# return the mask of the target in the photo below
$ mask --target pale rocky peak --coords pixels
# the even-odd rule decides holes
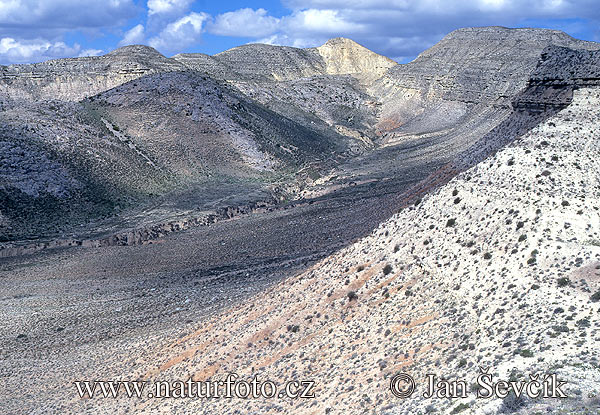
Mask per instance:
[[[316,48],[316,50],[325,62],[327,74],[337,74],[335,75],[347,74],[358,75],[371,80],[379,78],[390,68],[398,64],[391,59],[376,53],[370,50],[350,39],[339,37],[331,39],[321,46]]]
[[[108,53],[107,56],[119,56],[123,55],[130,56],[139,55],[152,56],[164,58],[166,57],[152,47],[144,45],[127,45],[114,50]]]

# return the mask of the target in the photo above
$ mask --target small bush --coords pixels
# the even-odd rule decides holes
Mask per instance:
[[[484,259],[488,260],[492,258],[492,254],[490,252],[486,252],[484,255]]]
[[[559,287],[565,287],[570,285],[570,281],[568,278],[564,277],[557,279],[558,288]]]
[[[590,298],[590,299],[592,302],[596,302],[600,301],[600,289],[594,293]]]
[[[451,218],[450,220],[449,218],[446,224],[446,227],[451,227],[455,226],[456,223],[456,219],[455,218]]]
[[[469,405],[462,403],[461,403],[451,411],[451,414],[457,414],[469,408]]]
[[[355,291],[349,291],[347,294],[349,301],[357,300],[358,298],[358,296]]]
[[[390,264],[386,264],[383,269],[383,274],[386,275],[390,274],[392,271],[392,266]]]
[[[533,357],[534,355],[532,351],[527,349],[522,349],[524,350],[518,350],[517,352],[520,356],[528,358]]]
[[[590,321],[587,317],[576,321],[576,325],[581,328],[589,328],[591,325]]]

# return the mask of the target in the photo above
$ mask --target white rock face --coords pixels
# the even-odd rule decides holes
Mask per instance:
[[[330,40],[316,49],[325,62],[325,69],[327,74],[339,75],[346,74],[354,75],[367,82],[371,82],[383,76],[388,69],[397,65],[396,62],[388,58],[377,54],[349,39],[343,38],[336,38]]]

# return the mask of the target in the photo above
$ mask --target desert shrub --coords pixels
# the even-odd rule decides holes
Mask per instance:
[[[576,322],[576,325],[581,328],[589,328],[591,324],[589,319],[587,317],[585,318],[581,319]]]
[[[390,264],[386,264],[383,269],[383,274],[386,275],[390,274],[392,271],[392,266]]]
[[[527,405],[527,399],[524,393],[517,397],[513,391],[511,390],[507,396],[502,400],[502,404],[500,408],[499,413],[513,413],[518,411],[522,408]]]
[[[531,350],[527,349],[523,349],[521,350],[517,350],[516,353],[523,357],[529,358],[534,356],[534,354]]]
[[[291,332],[296,333],[299,331],[299,326],[297,325],[288,325],[287,327],[287,331]]]
[[[462,403],[459,404],[459,405],[454,408],[451,412],[451,414],[457,414],[469,408],[469,405]]]
[[[562,277],[557,280],[558,287],[565,287],[571,284],[569,279],[565,277]]]
[[[347,294],[347,296],[350,302],[351,301],[355,300],[359,297],[358,296],[355,291],[349,291]]]
[[[456,223],[456,219],[455,218],[451,218],[450,220],[449,218],[446,224],[446,227],[451,227],[455,226]]]
[[[590,298],[590,299],[592,302],[596,302],[600,301],[600,289],[594,293]]]

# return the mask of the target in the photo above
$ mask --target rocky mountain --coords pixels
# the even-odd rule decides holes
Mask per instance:
[[[166,58],[151,47],[136,45],[121,48],[102,56],[52,60],[36,64],[0,66],[0,93],[5,96],[30,100],[43,99],[77,101],[83,98],[91,96],[142,76],[154,73],[184,70],[185,66],[171,59]]]
[[[600,192],[598,168],[600,107],[599,44],[576,40],[553,30],[489,28],[458,29],[409,64],[398,65],[346,39],[335,39],[318,48],[302,49],[249,44],[217,55],[187,54],[166,58],[148,47],[127,47],[103,56],[3,67],[0,100],[0,234],[5,242],[0,248],[0,373],[0,401],[7,414],[236,413],[363,413],[402,414],[593,413],[599,408]],[[79,398],[72,382],[87,379],[161,381],[218,379],[230,372],[283,386],[286,381],[316,381],[314,399],[233,399]],[[553,373],[565,383],[566,399],[536,399],[510,394],[503,398],[476,399],[475,380],[482,370],[499,380],[518,382]],[[449,380],[464,380],[469,390],[465,398],[423,398],[427,373]],[[417,389],[409,399],[399,399],[389,391],[391,378],[402,371],[413,376]]]
[[[184,409],[205,413],[235,413],[240,410],[259,413],[362,413],[366,410],[389,414],[440,413],[583,413],[599,406],[596,392],[600,386],[599,366],[600,322],[600,188],[598,184],[600,78],[589,88],[593,73],[576,72],[564,79],[566,61],[557,60],[553,71],[546,59],[539,69],[546,79],[571,85],[585,82],[574,91],[571,103],[486,160],[457,175],[445,185],[381,224],[372,234],[325,259],[298,276],[283,281],[262,294],[230,308],[203,323],[185,337],[157,350],[157,362],[131,371],[128,377],[175,380],[190,376],[201,381],[218,374],[234,372],[245,378],[281,379],[282,374],[316,382],[315,399],[281,400],[275,404],[267,400],[185,402],[180,400],[145,400],[147,410],[167,413]],[[485,369],[496,380],[528,381],[533,376],[555,373],[565,384],[566,399],[532,399],[526,396],[484,399],[476,398],[475,380]],[[465,380],[469,391],[463,399],[423,398],[428,372],[447,380]],[[411,373],[418,387],[410,399],[400,399],[389,393],[389,383],[397,372]],[[561,56],[578,55],[580,60],[595,60],[599,53],[569,51]]]
[[[427,144],[429,160],[449,161],[461,154],[460,160],[480,160],[538,122],[537,118],[513,112],[516,96],[523,103],[539,92],[522,96],[532,76],[543,54],[557,60],[559,48],[567,47],[594,51],[596,43],[579,41],[557,31],[494,28],[458,29],[409,64],[399,65],[345,38],[332,39],[318,48],[303,49],[254,44],[237,47],[216,55],[182,54],[169,59],[146,46],[128,46],[99,57],[56,60],[37,64],[2,67],[0,81],[4,152],[1,191],[5,207],[1,214],[0,239],[11,241],[47,234],[60,235],[87,221],[118,216],[136,206],[165,203],[162,197],[174,191],[184,199],[186,208],[205,209],[233,197],[237,203],[297,197],[299,189],[319,175],[326,175],[321,187],[344,187],[354,178],[368,180],[385,177],[393,167],[376,159],[393,161],[398,150],[412,141]],[[199,188],[217,188],[225,182],[234,183],[226,192],[212,191],[196,203],[190,196]],[[559,106],[568,104],[568,97],[555,93]],[[465,157],[476,148],[480,156]],[[551,93],[541,92],[546,103]],[[180,203],[167,202],[173,210]],[[326,174],[334,166],[339,173]],[[390,152],[377,150],[391,146]],[[432,173],[425,169],[422,178]]]
[[[308,82],[303,87],[312,98],[304,101],[294,94],[299,111],[292,100],[291,111],[274,112],[217,79],[210,78],[147,47],[133,46],[119,49],[104,56],[51,61],[40,64],[5,66],[0,86],[5,93],[2,104],[3,144],[6,148],[2,162],[6,167],[1,173],[4,178],[1,188],[3,204],[0,238],[6,241],[64,232],[64,225],[77,225],[90,219],[105,218],[169,192],[190,193],[199,188],[229,188],[221,192],[212,190],[194,204],[198,209],[230,197],[244,204],[257,197],[270,200],[269,190],[259,190],[284,176],[293,178],[297,170],[313,171],[312,165],[323,160],[321,169],[331,164],[340,154],[361,152],[371,144],[355,132],[349,134],[342,128],[336,130],[323,120],[331,118],[332,109],[323,114],[303,116],[318,104],[323,93]],[[350,111],[361,114],[360,103],[366,100],[364,93],[346,86],[356,83],[344,78],[324,92],[345,93],[349,88],[353,94],[336,104],[345,107],[333,109],[334,117],[351,117]],[[283,71],[298,73],[296,68],[280,64]],[[253,66],[241,66],[245,67],[261,72],[260,61]],[[239,56],[258,56],[250,49]],[[222,185],[233,180],[239,184],[232,186]],[[315,52],[305,52],[316,60]],[[231,60],[240,54],[233,50]],[[345,110],[348,102],[355,109]],[[69,205],[79,205],[74,212]],[[249,49],[266,45],[249,45]],[[356,124],[365,122],[357,118]]]
[[[449,34],[437,44],[420,54],[413,62],[391,68],[372,88],[372,93],[378,96],[383,103],[378,126],[382,131],[391,131],[401,138],[407,135],[424,133],[423,128],[443,130],[481,116],[482,108],[493,106],[500,109],[510,108],[513,97],[527,86],[530,76],[536,68],[544,50],[551,45],[575,49],[598,50],[598,43],[576,40],[562,32],[543,29],[509,29],[501,27],[459,29]]]

